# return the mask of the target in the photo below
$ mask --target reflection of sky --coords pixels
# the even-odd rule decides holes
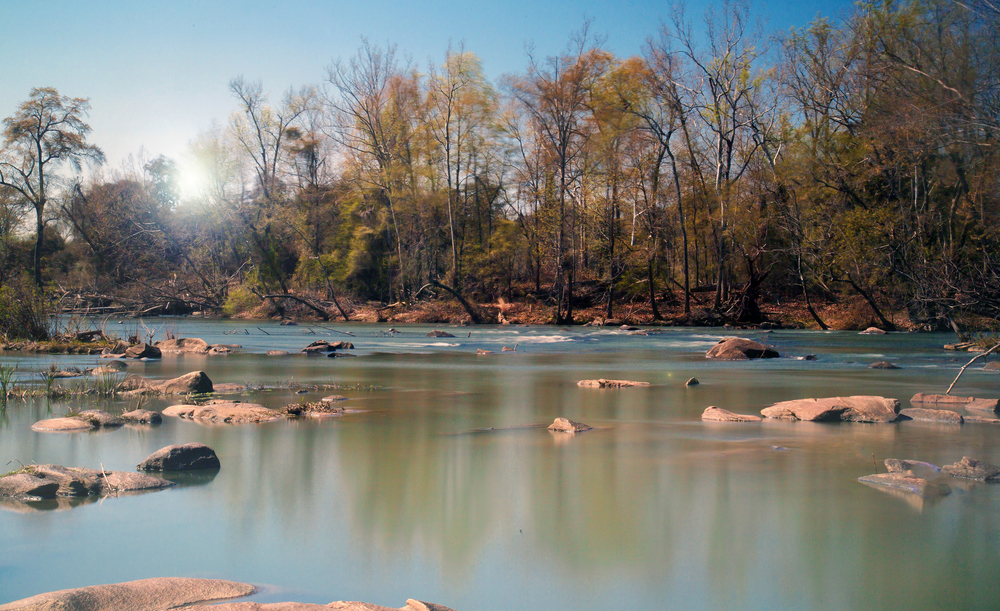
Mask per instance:
[[[321,84],[333,59],[353,56],[363,36],[380,45],[392,42],[424,72],[430,61],[441,64],[447,47],[464,45],[482,58],[485,74],[493,81],[505,73],[523,72],[527,64],[524,45],[532,41],[540,57],[560,53],[586,18],[593,18],[593,32],[607,37],[607,47],[622,58],[639,53],[645,38],[656,35],[659,22],[669,19],[669,2],[628,0],[468,2],[437,0],[413,3],[294,0],[283,2],[252,2],[172,0],[73,2],[59,0],[5,1],[0,22],[0,55],[5,56],[4,87],[0,89],[0,117],[10,116],[32,87],[56,87],[63,95],[91,98],[92,141],[106,150],[112,170],[143,147],[148,154],[178,158],[192,139],[215,123],[225,124],[234,107],[227,83],[237,76],[261,80],[275,103],[288,88]],[[807,25],[818,13],[834,17],[853,4],[847,1],[821,2],[811,0],[795,3],[759,2],[757,12],[779,31]],[[704,1],[688,2],[688,13],[697,20],[703,12]]]
[[[327,375],[360,388],[339,391],[358,412],[338,418],[286,421],[257,426],[203,426],[170,418],[160,427],[74,435],[36,434],[27,427],[50,411],[42,402],[13,404],[0,428],[0,459],[129,470],[145,456],[166,444],[198,441],[217,449],[223,468],[208,484],[97,502],[60,512],[0,513],[0,603],[49,590],[157,576],[217,577],[274,586],[266,600],[364,600],[397,607],[412,596],[462,610],[525,609],[974,609],[1000,585],[992,563],[1000,541],[1000,486],[966,485],[936,503],[915,504],[858,484],[855,478],[872,472],[872,456],[912,458],[945,465],[968,455],[999,464],[998,427],[798,423],[772,421],[751,425],[706,424],[697,418],[707,404],[751,414],[773,401],[796,397],[885,391],[900,398],[950,382],[955,370],[931,374],[905,369],[887,374],[847,365],[811,370],[827,356],[815,334],[774,334],[775,341],[808,343],[822,360],[717,364],[696,360],[693,349],[634,352],[608,349],[603,340],[546,344],[548,350],[484,358],[447,348],[429,355],[384,353],[351,359],[253,354],[144,364],[161,372],[196,362],[227,382],[259,366],[302,379]],[[876,339],[839,335],[833,349],[901,355],[930,353],[941,337],[899,335]],[[575,381],[609,371],[655,383],[649,387],[609,391],[577,387]],[[543,427],[557,415],[585,421],[596,429],[576,436],[551,434]],[[252,398],[271,405],[323,396],[270,392]],[[699,388],[682,386],[698,366]],[[607,342],[650,340],[610,334]],[[209,332],[215,323],[178,323]],[[72,403],[54,403],[51,412],[64,413]],[[424,328],[406,327],[403,334],[427,333]],[[354,326],[358,344],[368,327]],[[254,335],[248,349],[264,348]],[[591,330],[568,334],[594,338]],[[473,327],[473,336],[493,331]]]

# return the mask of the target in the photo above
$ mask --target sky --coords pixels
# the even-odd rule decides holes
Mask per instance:
[[[531,44],[540,58],[563,52],[572,33],[590,18],[592,32],[606,37],[605,48],[622,58],[639,53],[647,37],[655,36],[670,14],[670,1],[629,0],[531,1],[446,0],[395,2],[380,0],[286,0],[282,1],[170,0],[0,0],[0,117],[12,116],[33,87],[55,87],[62,95],[90,98],[90,142],[102,148],[112,169],[119,168],[130,155],[165,156],[181,161],[192,141],[215,125],[225,125],[235,105],[227,84],[238,75],[261,83],[275,105],[288,88],[322,84],[332,61],[355,54],[364,36],[377,45],[393,44],[420,69],[441,63],[448,47],[461,45],[481,58],[486,76],[495,82],[505,73],[523,73],[527,67],[526,45]],[[752,9],[771,32],[805,27],[819,14],[836,20],[850,10],[850,0],[802,0],[794,3],[758,0]],[[687,0],[686,12],[693,21],[701,18],[708,3],[703,0]]]

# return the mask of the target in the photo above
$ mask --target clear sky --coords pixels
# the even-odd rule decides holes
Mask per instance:
[[[33,87],[56,87],[63,95],[91,98],[91,141],[104,149],[112,169],[143,147],[149,156],[181,157],[190,141],[216,123],[224,125],[235,106],[227,87],[231,79],[242,74],[249,80],[261,80],[275,104],[287,88],[321,83],[332,60],[354,55],[363,36],[377,44],[393,43],[420,68],[441,62],[449,44],[463,44],[482,59],[487,76],[494,81],[503,74],[523,72],[526,66],[525,43],[532,43],[540,57],[563,51],[571,33],[579,29],[586,18],[592,19],[592,31],[607,37],[607,49],[622,57],[639,53],[645,39],[657,33],[661,22],[669,18],[670,2],[641,0],[528,1],[443,0],[396,2],[381,0],[257,0],[240,2],[221,0],[0,0],[0,117],[11,116]],[[836,19],[852,6],[849,0],[782,2],[757,0],[754,9],[772,31],[805,26],[819,14]],[[687,14],[699,19],[707,6],[704,0],[688,0]]]

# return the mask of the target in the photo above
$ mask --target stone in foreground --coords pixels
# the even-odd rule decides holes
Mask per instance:
[[[779,356],[778,352],[770,347],[749,339],[733,337],[722,339],[706,353],[706,358],[721,360],[747,360],[761,358],[775,358]]]
[[[577,384],[582,387],[609,388],[617,388],[632,387],[649,386],[649,382],[622,380],[599,379],[595,380],[580,380]]]
[[[701,417],[702,420],[716,422],[758,422],[763,420],[760,416],[750,415],[737,414],[721,408],[711,406],[706,408]]]
[[[47,593],[1,605],[0,611],[34,611],[51,610],[96,611],[120,611],[125,610],[164,611],[198,603],[231,599],[247,596],[257,591],[253,585],[221,580],[186,578],[152,578],[116,584],[91,586]]]
[[[135,468],[139,471],[181,471],[203,469],[220,469],[220,462],[214,450],[202,443],[187,443],[187,444],[167,446],[153,453]]]
[[[965,421],[961,415],[954,411],[922,408],[907,408],[900,411],[901,420],[907,418],[916,421],[931,422],[949,424],[961,424]]]
[[[961,461],[942,467],[942,471],[954,477],[989,482],[995,482],[1000,481],[1000,467],[974,459],[967,457],[963,457]]]
[[[851,397],[812,398],[780,402],[762,410],[763,417],[809,421],[840,421],[882,423],[892,422],[897,419],[900,407],[899,400],[875,396],[849,396]]]
[[[574,433],[587,431],[593,429],[588,425],[561,417],[555,419],[553,423],[548,427],[548,431]]]
[[[911,404],[940,404],[977,410],[990,411],[995,413],[999,411],[1000,403],[997,399],[987,399],[936,394],[917,393],[910,400]]]
[[[200,405],[174,405],[163,410],[163,415],[189,419],[203,423],[237,424],[266,422],[276,420],[284,417],[282,413],[257,404],[220,400],[212,400]]]

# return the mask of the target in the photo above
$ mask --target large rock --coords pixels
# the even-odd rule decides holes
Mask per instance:
[[[333,402],[325,399],[317,402],[296,403],[287,405],[279,411],[291,416],[307,416],[314,417],[335,416],[344,414],[346,410],[343,407],[335,406]]]
[[[160,341],[154,344],[160,350],[162,354],[181,354],[185,353],[194,354],[207,354],[209,350],[209,344],[204,340],[197,338],[178,338]]]
[[[153,380],[135,375],[130,375],[119,385],[118,390],[125,393],[142,394],[201,394],[213,392],[214,388],[212,382],[204,372],[196,371],[173,379],[162,381]]]
[[[144,343],[141,343],[127,348],[124,353],[125,358],[141,359],[143,358],[152,359],[157,359],[163,357],[160,349],[155,346]]]
[[[456,336],[447,332],[442,331],[438,330],[434,330],[426,334],[427,337],[434,338],[452,338]]]
[[[308,354],[317,353],[325,353],[332,352],[337,350],[354,349],[354,345],[350,342],[345,341],[329,342],[325,340],[318,340],[313,342],[303,349],[301,351]]]
[[[756,422],[763,421],[761,417],[753,415],[746,415],[738,414],[713,406],[707,407],[701,416],[701,420],[717,422]]]
[[[770,347],[749,339],[735,338],[725,338],[721,340],[707,352],[706,357],[719,360],[745,360],[761,358],[775,358],[779,356],[778,352]]]
[[[954,411],[922,408],[908,408],[900,410],[900,417],[911,419],[910,420],[950,424],[961,424],[965,421],[961,415]]]
[[[56,482],[41,478],[26,472],[0,477],[0,497],[11,497],[23,500],[50,499],[55,498],[60,485]]]
[[[891,370],[895,370],[900,369],[900,367],[890,362],[886,361],[879,361],[871,363],[868,367],[872,369]]]
[[[811,398],[780,402],[762,410],[761,413],[764,417],[810,421],[841,421],[886,423],[897,419],[900,407],[899,400],[875,396],[850,396],[852,397]]]
[[[954,477],[983,481],[992,482],[1000,481],[1000,467],[974,459],[967,457],[963,457],[961,461],[942,467],[942,471]]]
[[[240,424],[249,423],[258,423],[276,420],[284,417],[283,413],[255,404],[221,400],[212,400],[200,405],[174,405],[163,410],[163,415],[172,416],[208,423]]]
[[[101,410],[85,410],[80,412],[77,417],[90,421],[95,428],[113,428],[123,426],[124,420],[120,417]]]
[[[548,431],[574,433],[587,431],[593,429],[588,425],[560,417],[555,419],[553,423],[548,427]]]
[[[930,480],[906,473],[881,473],[859,477],[858,481],[868,484],[887,487],[900,490],[923,497],[944,496],[950,494],[951,488],[945,483],[935,480]]]
[[[181,471],[203,469],[220,469],[220,462],[214,450],[202,443],[188,443],[181,445],[173,445],[162,448],[153,453],[135,468],[140,471]]]
[[[580,380],[577,384],[582,387],[611,388],[637,387],[644,386],[650,386],[648,382],[638,381],[603,379],[598,379],[596,380]]]
[[[873,335],[885,335],[887,332],[884,330],[877,327],[868,327],[868,328],[860,332],[860,334]]]
[[[253,594],[257,589],[252,585],[222,580],[187,578],[153,578],[117,584],[91,586],[47,593],[1,605],[0,611],[40,611],[44,610],[101,611],[164,611],[198,603],[239,598]]]
[[[1000,402],[996,399],[987,399],[936,394],[917,393],[910,400],[910,404],[925,404],[946,405],[970,409],[997,412],[1000,407]]]
[[[122,414],[121,419],[127,423],[138,424],[144,424],[157,425],[162,423],[162,418],[159,412],[142,409],[137,409]]]
[[[90,420],[76,417],[60,417],[41,420],[35,423],[31,427],[32,430],[40,432],[78,432],[92,430],[96,427]]]
[[[97,496],[125,492],[134,492],[160,489],[173,486],[171,482],[158,478],[142,474],[90,469],[69,468],[58,465],[32,465],[24,469],[25,473],[45,482],[56,484],[56,490],[53,496],[43,498],[52,498],[56,495],[74,497]]]

